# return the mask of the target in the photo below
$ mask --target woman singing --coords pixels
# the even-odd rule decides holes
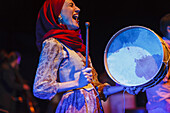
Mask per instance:
[[[77,112],[86,113],[102,113],[103,109],[101,105],[101,99],[106,100],[107,97],[112,94],[123,90],[125,88],[122,86],[109,86],[107,83],[103,84],[100,83],[97,78],[98,75],[92,65],[90,58],[89,57],[89,62],[90,62],[88,67],[85,66],[85,46],[82,40],[79,27],[79,21],[78,19],[80,10],[75,4],[72,0],[46,0],[39,13],[37,21],[36,30],[37,46],[40,52],[41,52],[38,66],[36,74],[34,83],[33,92],[35,96],[41,99],[47,99],[51,100],[57,93],[64,93],[57,108],[55,113],[79,113]]]

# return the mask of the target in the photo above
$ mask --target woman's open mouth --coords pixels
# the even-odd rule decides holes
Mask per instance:
[[[76,20],[76,22],[79,22],[78,16],[80,16],[78,14],[74,14],[73,17],[74,20]]]

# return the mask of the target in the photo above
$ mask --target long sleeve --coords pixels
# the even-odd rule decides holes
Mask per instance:
[[[43,43],[41,54],[39,60],[39,62],[35,78],[34,83],[33,90],[34,96],[35,96],[42,99],[49,99],[53,98],[56,94],[58,89],[59,83],[57,83],[57,74],[59,66],[63,58],[62,47],[62,46],[57,40],[53,38],[48,38],[50,39],[46,39]]]

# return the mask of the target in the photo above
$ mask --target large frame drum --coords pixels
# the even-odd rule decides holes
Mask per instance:
[[[122,29],[112,36],[112,37],[109,41],[105,49],[104,56],[104,63],[106,71],[112,80],[121,85],[130,87],[133,86],[137,87],[139,86],[144,88],[148,88],[155,85],[164,78],[168,70],[169,52],[169,51],[165,43],[160,36],[159,36],[154,32],[148,28],[141,26],[130,26]]]

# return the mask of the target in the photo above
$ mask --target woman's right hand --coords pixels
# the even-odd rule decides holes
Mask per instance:
[[[86,68],[82,68],[79,79],[78,80],[78,88],[84,87],[85,86],[90,83],[91,83],[92,79],[92,69],[88,67]]]

